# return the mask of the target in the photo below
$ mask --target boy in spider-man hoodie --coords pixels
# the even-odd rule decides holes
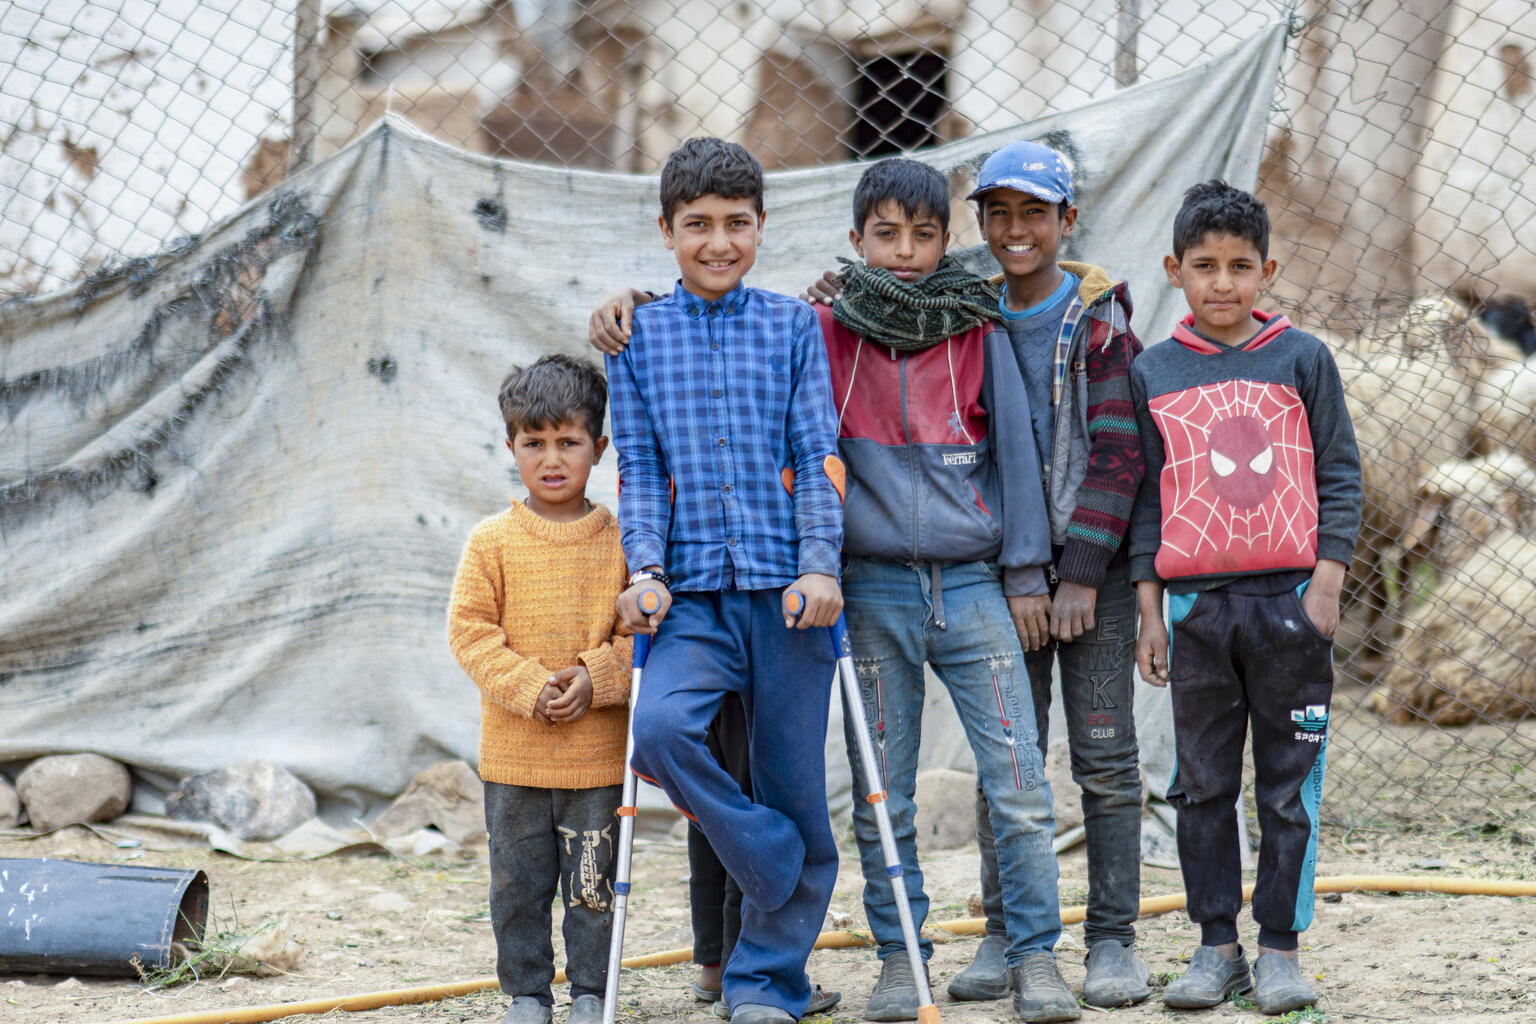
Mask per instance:
[[[1131,368],[1131,385],[1147,467],[1130,526],[1131,572],[1137,584],[1141,622],[1136,658],[1144,679],[1171,687],[1178,765],[1167,795],[1177,810],[1177,838],[1191,919],[1201,927],[1201,943],[1184,974],[1165,988],[1163,1003],[1176,1008],[1209,1007],[1250,988],[1261,1012],[1278,1015],[1316,1002],[1296,962],[1298,934],[1311,923],[1319,807],[1332,685],[1332,637],[1338,623],[1340,590],[1360,525],[1362,494],[1359,456],[1337,368],[1325,344],[1276,315],[1255,311],[1254,300],[1273,280],[1277,264],[1267,256],[1269,225],[1266,207],[1250,194],[1216,180],[1191,187],[1174,222],[1174,253],[1163,260],[1170,283],[1183,290],[1191,310],[1167,342],[1148,348]],[[1251,724],[1261,842],[1252,910],[1260,932],[1252,975],[1238,940],[1237,915],[1241,902],[1237,812],[1245,736]],[[1173,662],[1162,610],[1165,587],[1174,631]]]

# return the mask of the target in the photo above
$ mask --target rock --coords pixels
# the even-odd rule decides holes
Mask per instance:
[[[916,782],[916,811],[917,843],[920,851],[958,848],[975,841],[975,794],[977,782],[975,774],[947,769],[931,769],[917,773]]]
[[[48,831],[67,824],[108,821],[123,813],[131,799],[132,785],[127,767],[102,755],[86,753],[42,757],[33,762],[17,777],[16,794],[25,808],[33,826],[39,831]]]
[[[12,828],[19,824],[21,816],[21,805],[20,800],[16,792],[4,778],[0,775],[0,828]]]
[[[456,843],[463,844],[479,837],[485,833],[483,785],[473,768],[463,761],[442,761],[431,766],[413,778],[404,791],[372,825],[372,832],[381,839],[390,839],[405,835],[427,826],[433,826]]]
[[[363,901],[363,905],[366,909],[378,913],[399,913],[414,909],[415,904],[405,896],[394,892],[383,892],[369,897]]]
[[[316,815],[316,799],[311,789],[284,768],[267,761],[252,761],[243,764],[189,776],[166,799],[166,813],[172,818],[213,822],[244,840],[269,841],[287,833]]]
[[[1083,824],[1082,791],[1072,777],[1068,741],[1064,737],[1051,741],[1047,746],[1044,771],[1051,786],[1054,801],[1055,829],[1057,835]]]

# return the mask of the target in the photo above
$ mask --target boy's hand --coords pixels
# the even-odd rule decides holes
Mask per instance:
[[[1167,629],[1160,615],[1154,617],[1142,615],[1140,623],[1136,651],[1137,665],[1143,679],[1149,684],[1160,687],[1166,686],[1170,678],[1168,655],[1169,650]]]
[[[549,705],[561,696],[561,690],[551,682],[545,685],[536,699],[535,705],[531,717],[537,722],[547,725],[553,725],[554,721],[549,714]]]
[[[1010,615],[1024,651],[1034,651],[1044,647],[1050,638],[1050,633],[1052,602],[1049,594],[1031,596],[1015,596],[1006,598]]]
[[[1138,606],[1140,623],[1136,648],[1137,665],[1143,680],[1152,685],[1162,687],[1168,684],[1170,677],[1168,632],[1163,617],[1163,585],[1157,580],[1142,580],[1137,583]]]
[[[559,697],[550,701],[546,708],[547,717],[555,723],[569,724],[581,719],[590,707],[593,688],[589,671],[585,666],[577,665],[557,671],[551,678],[550,685],[562,691]]]
[[[623,351],[631,335],[633,309],[651,300],[649,294],[626,288],[613,290],[603,297],[591,315],[589,323],[589,343],[605,355],[616,355]]]
[[[670,608],[671,598],[668,588],[658,580],[647,579],[629,587],[618,596],[616,610],[621,622],[635,633],[654,634]],[[648,615],[639,608],[639,595],[646,590],[655,590],[660,596],[660,608]]]
[[[1050,626],[1051,636],[1059,641],[1071,642],[1095,627],[1094,609],[1096,604],[1096,588],[1061,579],[1051,606],[1051,619]]]
[[[804,600],[804,606],[798,617],[785,613],[785,628],[806,629],[820,627],[831,627],[843,610],[843,600],[838,580],[831,575],[808,573],[799,577],[789,589],[798,592]]]
[[[810,285],[805,293],[800,296],[802,300],[814,303],[819,303],[830,306],[840,296],[843,282],[841,276],[832,271],[825,271],[821,278]]]
[[[1338,627],[1340,594],[1346,568],[1343,563],[1328,559],[1318,561],[1306,590],[1301,599],[1302,608],[1317,629],[1326,637],[1333,638]]]

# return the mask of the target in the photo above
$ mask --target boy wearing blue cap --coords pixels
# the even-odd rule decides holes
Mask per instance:
[[[1061,152],[1024,140],[1001,148],[983,163],[974,192],[979,227],[1002,270],[1002,292],[993,331],[1007,335],[1022,371],[1043,473],[1052,534],[1051,639],[1026,655],[1040,744],[1046,743],[1053,660],[1059,669],[1073,776],[1081,788],[1088,854],[1089,888],[1084,932],[1088,953],[1083,999],[1093,1006],[1111,1006],[1142,1001],[1149,996],[1148,971],[1132,950],[1139,903],[1141,786],[1132,711],[1136,602],[1124,540],[1144,466],[1129,385],[1130,365],[1142,347],[1130,328],[1131,304],[1125,282],[1113,282],[1098,266],[1058,260],[1058,252],[1077,224],[1071,170]],[[986,934],[973,963],[950,983],[949,994],[956,999],[1001,999],[1010,989],[1003,956],[1007,943],[988,803],[978,788],[977,815]]]

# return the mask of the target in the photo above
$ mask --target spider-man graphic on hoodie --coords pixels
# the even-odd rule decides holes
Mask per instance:
[[[1168,342],[1151,347],[1132,367],[1132,388],[1147,454],[1147,477],[1137,506],[1142,532],[1132,529],[1132,555],[1155,552],[1155,572],[1175,590],[1207,589],[1235,576],[1312,568],[1320,557],[1349,561],[1361,511],[1358,460],[1336,366],[1320,340],[1291,326],[1287,318],[1255,312],[1255,335],[1239,347],[1217,344],[1196,333],[1188,316]]]

